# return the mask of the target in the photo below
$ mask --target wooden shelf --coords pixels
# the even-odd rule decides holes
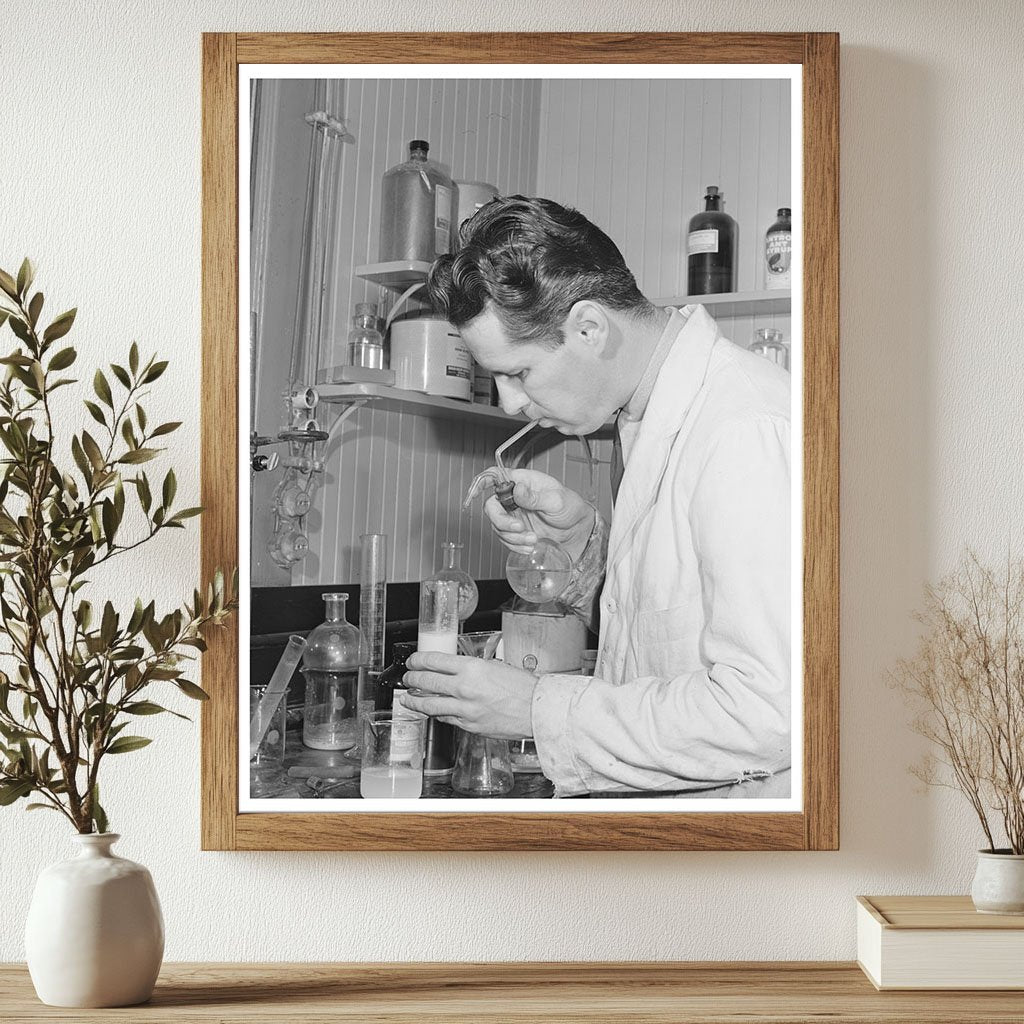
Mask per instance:
[[[150,1004],[122,1009],[61,1009],[38,1002],[24,964],[0,965],[0,1011],[6,1024],[59,1021],[146,1024],[220,1022],[319,1024],[330,1022],[420,1022],[424,1024],[540,1024],[554,1020],[564,1024],[623,1024],[722,1024],[726,1022],[808,1024],[908,1024],[1021,1024],[1024,999],[1021,992],[967,991],[885,993],[876,991],[854,963],[439,963],[401,964],[363,963],[165,964]]]
[[[781,290],[725,293],[684,297],[652,299],[653,304],[660,307],[669,306],[681,307],[690,304],[704,305],[713,316],[727,317],[789,314],[791,310],[791,290]]]
[[[342,384],[318,384],[316,388],[321,402],[332,404],[350,404],[355,401],[364,400],[372,401],[379,407],[389,411],[402,411],[449,419],[484,420],[505,425],[526,422],[524,416],[509,416],[498,407],[445,398],[373,383],[346,383]]]
[[[354,272],[357,277],[396,291],[403,291],[412,284],[425,281],[431,265],[428,261],[394,261],[358,266]]]

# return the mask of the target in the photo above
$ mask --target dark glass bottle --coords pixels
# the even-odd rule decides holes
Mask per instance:
[[[418,649],[415,642],[409,643],[395,642],[392,663],[386,667],[377,680],[375,707],[376,711],[385,711],[392,710],[396,694],[407,690],[403,681],[408,657]]]
[[[705,210],[692,217],[689,222],[687,243],[688,263],[687,295],[698,295],[731,292],[735,290],[735,274],[737,250],[737,225],[733,218],[724,212],[721,207],[722,200],[718,186],[707,186],[705,197]]]

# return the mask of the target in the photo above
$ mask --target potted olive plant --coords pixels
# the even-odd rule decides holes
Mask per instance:
[[[75,323],[73,308],[42,326],[43,293],[33,290],[33,268],[26,259],[15,277],[0,270],[0,323],[13,331],[15,346],[4,358],[0,397],[0,654],[4,655],[0,677],[0,805],[18,804],[63,815],[75,830],[82,848],[78,857],[43,870],[36,888],[26,929],[26,952],[36,991],[45,1003],[74,1006],[124,1006],[149,998],[162,960],[163,932],[159,906],[148,870],[112,854],[108,817],[101,801],[101,769],[108,759],[140,750],[152,741],[132,727],[158,714],[186,717],[165,706],[160,691],[175,690],[199,701],[208,695],[186,675],[205,646],[203,630],[224,623],[235,605],[236,582],[227,589],[222,573],[181,607],[161,612],[153,600],[138,599],[126,610],[96,594],[108,565],[124,574],[134,551],[165,531],[182,529],[201,509],[175,506],[176,482],[172,468],[158,478],[149,475],[163,439],[181,424],[149,422],[142,402],[168,363],[143,357],[133,343],[124,362],[94,371],[83,406],[90,426],[73,430],[62,388],[75,386],[76,349],[62,341]]]
[[[1008,559],[1005,571],[991,570],[970,553],[961,566],[936,585],[927,587],[924,610],[916,617],[924,628],[915,657],[899,662],[895,680],[919,710],[913,728],[936,744],[937,752],[911,770],[925,783],[956,788],[968,799],[978,818],[987,846],[981,850],[971,896],[980,912],[1024,914],[1024,561]]]

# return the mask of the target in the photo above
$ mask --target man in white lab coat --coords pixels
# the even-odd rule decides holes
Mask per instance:
[[[614,243],[582,215],[549,201],[515,196],[491,202],[463,227],[461,251],[436,261],[429,288],[435,308],[453,322],[476,360],[494,372],[502,407],[570,435],[592,433],[616,415],[617,437],[612,469],[614,511],[610,528],[591,505],[550,476],[527,470],[513,470],[515,502],[532,512],[536,534],[491,498],[484,508],[501,540],[510,548],[527,551],[541,534],[559,542],[575,560],[573,583],[562,599],[593,625],[599,616],[599,657],[594,676],[536,675],[501,663],[434,653],[411,657],[406,682],[423,693],[408,705],[474,732],[500,737],[534,736],[542,768],[559,794],[664,792],[689,797],[765,798],[790,796],[791,634],[790,385],[786,371],[724,339],[702,306],[660,310],[643,297]]]

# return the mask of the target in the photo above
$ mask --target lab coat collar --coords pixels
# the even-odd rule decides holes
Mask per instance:
[[[674,439],[683,425],[692,404],[704,384],[713,347],[720,334],[717,325],[703,306],[694,305],[673,311],[674,317],[681,315],[686,318],[661,368],[642,419],[636,441],[626,465],[617,497],[609,543],[609,565],[613,564],[623,537],[631,533],[637,521],[653,504],[665,469]]]

